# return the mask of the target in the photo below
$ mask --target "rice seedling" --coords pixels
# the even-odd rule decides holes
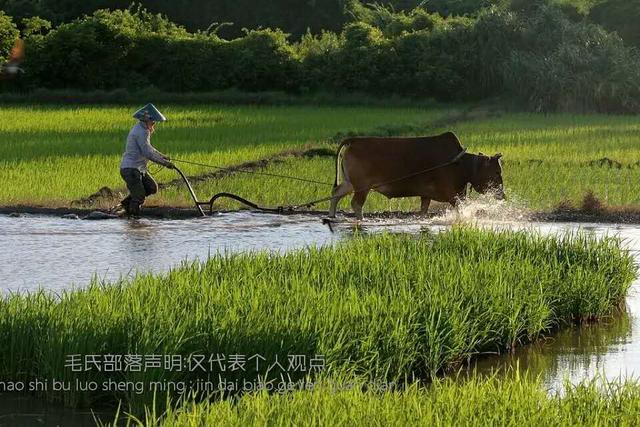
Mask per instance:
[[[363,425],[405,426],[418,425],[465,425],[472,426],[503,425],[604,426],[637,425],[640,421],[640,384],[633,382],[601,384],[595,381],[568,387],[565,395],[549,394],[540,379],[512,372],[506,379],[473,377],[464,381],[449,379],[436,381],[427,387],[415,385],[400,391],[365,390],[361,387],[343,384],[330,379],[317,383],[312,390],[291,392],[286,394],[253,393],[244,396],[236,402],[228,400],[212,402],[189,402],[175,408],[171,408],[161,417],[152,411],[138,418],[132,417],[120,419],[132,426],[192,427],[206,425],[231,425],[235,426],[268,425],[278,426],[293,425],[330,425],[334,426]]]
[[[0,381],[39,378],[103,382],[111,378],[130,382],[224,380],[262,380],[278,383],[282,376],[298,379],[310,372],[288,370],[286,363],[293,354],[322,360],[322,373],[352,375],[371,381],[398,382],[430,378],[484,352],[505,352],[540,336],[554,327],[585,319],[596,319],[610,312],[622,301],[636,272],[632,260],[616,239],[597,240],[583,235],[554,238],[518,232],[455,228],[437,235],[410,236],[396,235],[358,236],[336,246],[313,248],[282,254],[264,252],[213,256],[205,262],[186,264],[164,275],[140,275],[134,279],[105,286],[95,282],[87,289],[51,295],[44,292],[6,296],[0,303]],[[75,373],[66,363],[70,355],[176,355],[185,360],[196,355],[234,355],[261,356],[267,361],[259,368],[233,371],[213,362],[203,371],[154,369],[137,371],[111,372],[95,369]],[[72,406],[122,399],[137,412],[154,397],[151,393],[136,394],[135,390],[92,392],[73,390],[62,395],[48,392],[51,399],[63,399]],[[278,368],[272,362],[277,358],[286,366]]]

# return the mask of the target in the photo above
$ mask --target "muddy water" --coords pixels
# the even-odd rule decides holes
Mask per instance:
[[[138,272],[162,272],[185,261],[204,259],[211,254],[229,251],[261,250],[284,251],[311,245],[325,245],[352,236],[354,225],[346,221],[335,224],[332,231],[316,217],[264,215],[244,212],[220,215],[211,218],[177,221],[149,220],[145,219],[133,221],[111,220],[96,222],[32,216],[17,218],[0,216],[0,289],[4,292],[26,292],[41,287],[55,292],[86,285],[94,275],[105,282],[133,276]],[[640,280],[633,285],[627,301],[627,311],[595,325],[564,330],[552,338],[522,348],[514,355],[486,358],[473,365],[483,373],[515,365],[540,374],[551,390],[560,390],[565,379],[575,382],[602,376],[608,379],[627,378],[640,378]],[[499,220],[474,220],[480,226],[531,230],[545,234],[556,234],[580,229],[598,236],[618,235],[640,263],[640,227],[626,225],[559,223],[532,223],[515,211],[501,215]],[[446,229],[453,222],[477,217],[478,212],[465,210],[461,216],[444,216],[429,220],[417,219],[367,221],[358,229],[364,233],[389,232],[416,233]],[[6,410],[0,404],[0,426]],[[64,424],[80,426],[69,418]]]

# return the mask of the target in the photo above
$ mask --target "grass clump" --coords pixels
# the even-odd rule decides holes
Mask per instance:
[[[261,355],[272,361],[277,354],[282,362],[290,354],[323,355],[327,373],[351,373],[372,380],[403,382],[412,378],[429,378],[483,352],[505,352],[561,324],[604,316],[622,301],[636,272],[632,260],[616,239],[597,240],[583,235],[558,239],[519,232],[456,228],[434,236],[381,235],[357,237],[332,247],[312,248],[284,254],[262,253],[218,255],[203,263],[188,264],[162,276],[145,275],[128,282],[104,286],[95,283],[87,289],[64,293],[58,297],[42,293],[7,296],[0,303],[0,379],[53,378],[70,381],[78,378],[100,382],[113,376],[128,381],[189,380],[206,377],[279,379],[281,372],[223,372],[213,365],[207,372],[159,371],[113,373],[95,371],[75,373],[63,367],[67,354],[162,354],[166,355],[223,354]],[[73,392],[63,394],[71,406],[100,399],[125,399],[134,406],[149,402],[151,395],[122,392],[109,394]]]

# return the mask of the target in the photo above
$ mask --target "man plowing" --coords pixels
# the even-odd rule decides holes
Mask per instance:
[[[148,104],[132,116],[138,120],[129,133],[127,138],[126,147],[120,166],[120,172],[130,194],[120,203],[129,216],[139,216],[143,202],[147,196],[154,194],[158,191],[158,185],[147,169],[147,162],[151,161],[172,169],[176,168],[168,157],[160,152],[152,146],[150,140],[155,128],[155,123],[167,121],[153,104]]]

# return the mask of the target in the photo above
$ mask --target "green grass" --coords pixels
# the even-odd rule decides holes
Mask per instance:
[[[453,107],[413,108],[288,106],[284,107],[255,106],[213,107],[167,105],[162,107],[172,121],[161,125],[152,140],[158,148],[176,158],[225,166],[263,158],[285,150],[321,145],[339,135],[351,132],[367,134],[422,134],[454,129],[470,152],[503,153],[505,182],[509,196],[534,209],[548,210],[567,200],[577,205],[589,190],[608,205],[639,206],[640,200],[640,147],[636,141],[640,130],[640,120],[635,116],[506,114],[496,118],[473,120],[433,128],[447,115],[460,110]],[[73,200],[88,196],[104,186],[122,190],[124,186],[118,173],[118,166],[126,135],[133,122],[129,117],[133,107],[84,106],[75,108],[54,106],[33,108],[17,107],[0,107],[0,180],[7,185],[0,187],[0,205],[31,204],[51,206],[66,206]],[[303,184],[298,182],[242,174],[234,177],[198,185],[196,189],[200,198],[204,199],[219,191],[235,192],[268,206],[294,204],[327,195],[330,187]],[[294,159],[268,168],[270,172],[307,177],[329,183],[333,181],[334,167],[329,158]],[[365,206],[368,211],[417,209],[417,200],[388,200],[374,195]],[[166,190],[148,201],[151,205],[191,206],[184,187]],[[202,167],[180,164],[188,175],[196,175],[211,171]],[[159,181],[165,182],[177,178],[174,172],[164,169],[155,174]],[[605,158],[618,162],[621,167],[593,166],[588,163]],[[237,207],[224,201],[220,208]]]
[[[489,154],[504,153],[504,179],[508,196],[520,204],[536,210],[551,210],[564,201],[579,206],[585,195],[591,191],[606,204],[618,206],[640,206],[640,187],[634,184],[640,181],[640,146],[637,142],[637,136],[640,132],[640,120],[634,117],[510,114],[499,118],[458,123],[452,127],[470,152],[483,152]],[[203,200],[220,191],[237,193],[264,206],[298,204],[330,195],[331,186],[302,184],[284,179],[240,174],[235,176],[196,185],[196,191]],[[264,172],[305,177],[328,183],[333,181],[335,165],[329,157],[308,159],[291,159],[283,164],[275,164],[267,168]],[[379,194],[371,193],[365,206],[365,211],[418,210],[419,202],[418,198],[389,200]],[[191,202],[184,187],[168,190],[156,200],[160,203],[190,206]],[[218,207],[222,209],[236,208],[238,204],[223,199]],[[605,161],[602,165],[598,161],[605,158],[617,163],[612,167]],[[348,210],[349,196],[340,205]],[[328,202],[317,206],[326,209]]]
[[[226,400],[209,403],[187,403],[160,416],[152,411],[140,418],[128,417],[128,425],[135,426],[193,427],[206,425],[245,426],[288,426],[292,425],[335,426],[367,425],[384,426],[464,425],[469,426],[632,426],[640,423],[640,385],[634,382],[600,385],[595,381],[568,388],[564,396],[548,393],[539,379],[513,373],[503,380],[496,377],[485,379],[476,377],[463,381],[452,379],[437,381],[424,389],[416,385],[400,392],[363,391],[360,387],[341,387],[330,381],[320,382],[312,391],[297,391],[285,394],[256,393],[244,396],[237,402]],[[127,417],[123,416],[118,419],[123,422]]]
[[[272,362],[276,354],[284,361],[289,354],[324,355],[327,372],[353,375],[371,380],[394,381],[431,377],[483,352],[503,352],[539,336],[554,327],[585,318],[595,319],[608,313],[622,301],[636,272],[631,258],[615,239],[596,240],[582,235],[560,239],[514,232],[490,232],[456,227],[440,234],[417,236],[387,235],[356,237],[333,247],[311,248],[281,255],[262,253],[213,256],[203,264],[185,265],[161,276],[145,275],[128,282],[63,293],[59,298],[43,293],[6,296],[0,305],[0,380],[47,378],[104,381],[110,374],[102,372],[74,373],[63,367],[68,354],[227,354],[262,355]],[[63,395],[68,405],[77,405],[121,398],[138,410],[152,398],[149,394],[123,393],[88,394],[70,392]],[[116,374],[117,379],[135,381],[168,380],[194,380],[205,373],[153,370],[149,372]],[[255,378],[256,372],[220,372],[215,365],[211,376]],[[278,370],[266,376],[271,380],[280,376]]]
[[[73,200],[88,196],[102,187],[124,188],[118,169],[127,134],[134,122],[131,115],[137,106],[27,107],[0,107],[0,189],[0,205],[31,204],[63,207]],[[281,151],[327,140],[342,132],[367,132],[386,125],[402,125],[427,127],[451,109],[351,107],[250,107],[223,107],[158,105],[170,121],[159,125],[151,141],[157,148],[175,158],[225,166],[263,158]],[[185,172],[192,175],[209,171],[200,167],[184,166]],[[161,181],[175,179],[175,174],[164,173],[159,177]]]
[[[505,157],[504,175],[509,194],[537,209],[549,209],[566,200],[577,204],[589,190],[609,205],[640,206],[640,188],[633,183],[640,181],[640,148],[637,137],[640,130],[640,119],[634,116],[571,115],[561,114],[544,116],[532,114],[515,114],[501,118],[461,124],[456,128],[465,145],[486,153],[502,152]],[[589,166],[589,162],[607,158],[620,163],[621,168]]]

